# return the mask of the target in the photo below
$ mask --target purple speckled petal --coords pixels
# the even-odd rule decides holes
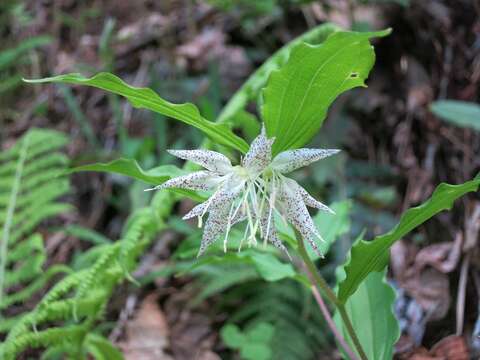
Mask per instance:
[[[209,190],[216,186],[222,181],[222,177],[208,171],[199,171],[190,174],[173,178],[158,186],[152,189],[156,190],[160,190],[170,188],[177,188],[193,190],[202,190],[204,191]]]
[[[302,197],[305,204],[310,207],[314,208],[331,213],[331,214],[335,214],[335,212],[330,208],[321,202],[312,197],[306,190],[297,183],[298,189]]]
[[[244,221],[247,219],[247,215],[244,213],[240,211],[238,213],[234,215],[231,219],[231,226],[232,226],[239,223]]]
[[[280,153],[273,159],[272,164],[272,168],[277,171],[284,174],[288,173],[322,159],[335,154],[341,150],[331,149],[318,149],[300,148],[302,149],[288,150]]]
[[[291,257],[287,249],[283,244],[278,236],[275,226],[274,217],[273,215],[270,220],[270,226],[268,223],[269,208],[266,208],[261,217],[260,222],[262,237],[272,244],[280,250],[285,252],[291,261]]]
[[[182,159],[191,161],[213,172],[221,174],[226,174],[232,170],[232,166],[230,160],[224,155],[220,153],[208,150],[166,150],[171,154]]]
[[[270,139],[266,138],[266,133],[264,125],[262,125],[262,129],[260,134],[254,139],[250,146],[249,150],[245,156],[242,161],[242,166],[243,166],[254,172],[260,172],[264,170],[271,162],[271,151],[272,145],[275,140],[274,138]]]
[[[301,191],[299,190],[300,186],[293,180],[282,176],[279,194],[279,200],[284,214],[287,219],[299,232],[303,239],[307,240],[312,248],[319,256],[323,256],[320,251],[316,242],[317,238],[323,240],[319,234],[304,202]]]
[[[201,216],[206,212],[205,210],[210,202],[206,201],[197,205],[190,211],[185,215],[184,215],[182,219],[185,220],[191,219],[192,218]]]
[[[226,231],[229,221],[230,210],[233,202],[243,189],[245,182],[244,180],[231,176],[217,191],[209,200],[210,202],[208,209],[209,216],[206,222],[200,247],[198,256],[201,256],[212,243],[215,242],[219,235]]]

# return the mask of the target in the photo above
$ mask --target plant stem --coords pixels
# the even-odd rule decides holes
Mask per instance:
[[[315,299],[327,323],[339,344],[340,344],[346,353],[347,353],[351,360],[358,360],[357,356],[347,343],[336,326],[330,314],[328,309],[319,292],[315,285],[312,285],[311,288]],[[312,279],[311,280],[312,283]]]
[[[368,359],[362,347],[347,313],[344,304],[339,301],[336,295],[317,270],[316,266],[311,260],[305,248],[303,237],[296,231],[297,240],[299,253],[307,269],[310,281],[313,280],[314,284],[318,289],[337,309],[345,326],[350,338],[352,341],[358,354],[362,360],[368,360]]]

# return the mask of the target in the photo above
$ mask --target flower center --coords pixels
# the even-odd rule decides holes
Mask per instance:
[[[254,173],[247,168],[240,165],[238,165],[233,167],[233,170],[235,174],[236,175],[240,178],[246,181],[251,181],[255,179],[258,175],[259,174]]]

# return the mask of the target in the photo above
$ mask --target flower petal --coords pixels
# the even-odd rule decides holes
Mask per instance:
[[[209,211],[209,216],[204,228],[203,234],[199,251],[197,257],[201,256],[212,243],[215,242],[219,235],[225,231],[228,225],[228,217],[229,209],[231,202],[226,201],[222,204],[212,207]]]
[[[185,215],[182,218],[183,220],[187,220],[192,218],[202,216],[205,212],[205,210],[210,202],[206,201],[197,205]]]
[[[305,204],[301,193],[299,190],[300,187],[294,180],[282,177],[279,195],[279,200],[282,206],[282,210],[287,219],[300,233],[303,239],[306,239],[310,244],[312,248],[319,256],[323,256],[319,250],[316,242],[316,238],[323,240],[318,232]]]
[[[197,205],[193,208],[185,215],[181,218],[184,220],[187,220],[204,215],[207,211],[206,210],[210,204],[210,201],[206,201]],[[231,218],[231,224],[232,226],[243,221],[247,218],[245,214],[240,211]]]
[[[222,181],[223,177],[217,175],[211,172],[207,171],[199,171],[190,174],[177,177],[171,179],[160,185],[148,190],[160,190],[170,188],[177,188],[195,190],[209,190],[213,187],[218,185]]]
[[[335,214],[335,212],[330,208],[321,202],[312,197],[306,190],[297,183],[298,189],[300,193],[305,204],[310,207],[314,208],[331,213],[331,214]]]
[[[264,125],[262,125],[262,129],[260,134],[254,139],[250,146],[249,150],[245,156],[242,161],[242,166],[243,166],[254,172],[260,172],[271,163],[271,151],[272,145],[276,139],[273,138],[269,140],[266,136],[266,131]]]
[[[297,169],[308,165],[312,163],[327,157],[336,154],[341,150],[333,149],[318,149],[300,148],[302,149],[288,150],[280,153],[273,159],[272,164],[272,168],[277,171],[284,174],[288,173]]]
[[[283,244],[277,234],[275,226],[274,218],[275,217],[271,216],[269,225],[269,209],[267,208],[260,220],[261,231],[262,233],[262,237],[268,241],[280,250],[285,252],[290,260],[292,259],[287,249]]]
[[[245,221],[247,219],[247,215],[246,214],[242,212],[238,212],[238,213],[234,215],[231,219],[231,226],[232,226],[241,222]]]
[[[235,177],[231,176],[208,201],[210,202],[208,209],[209,216],[206,222],[200,247],[199,252],[197,256],[201,256],[206,250],[217,238],[220,234],[226,231],[229,221],[230,210],[235,199],[242,190],[244,186],[244,181]]]
[[[182,159],[191,161],[213,172],[219,173],[224,175],[231,171],[232,167],[230,160],[224,155],[220,153],[214,151],[206,150],[166,150],[171,154],[177,157]]]

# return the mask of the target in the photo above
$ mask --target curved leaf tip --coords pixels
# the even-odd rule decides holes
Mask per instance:
[[[399,223],[390,231],[382,235],[378,236],[373,240],[368,242],[363,240],[358,240],[352,247],[345,267],[346,278],[340,281],[338,295],[341,302],[345,304],[348,299],[371,272],[375,272],[382,271],[388,263],[390,247],[397,241],[414,229],[428,220],[440,212],[451,208],[455,200],[469,192],[477,191],[480,184],[480,177],[478,177],[463,184],[453,185],[442,183],[435,190],[432,195],[426,202],[419,206],[407,210],[402,216]]]
[[[215,142],[237,150],[244,153],[248,152],[248,144],[241,138],[232,132],[232,130],[226,125],[212,122],[202,117],[197,107],[191,103],[175,104],[161,98],[156,92],[149,88],[143,88],[130,86],[118,77],[110,73],[102,72],[89,78],[77,73],[66,74],[40,79],[24,79],[29,83],[45,83],[52,82],[85,85],[95,87],[124,97],[135,107],[140,108],[144,108],[183,122],[196,128],[202,131]]]

